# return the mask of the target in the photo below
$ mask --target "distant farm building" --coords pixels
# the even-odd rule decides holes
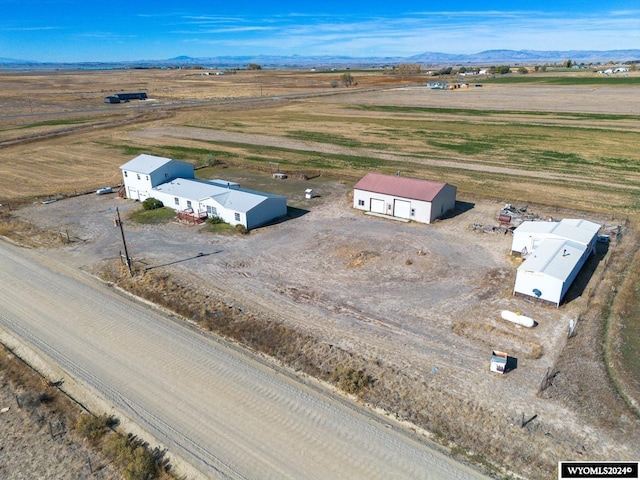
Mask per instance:
[[[147,92],[136,92],[134,93],[119,93],[112,96],[108,96],[104,98],[104,103],[116,103],[127,102],[131,100],[147,100]]]
[[[594,252],[600,225],[587,220],[577,219],[564,219],[559,222],[526,221],[513,231],[512,253],[519,253],[525,260],[517,269],[514,294],[522,294],[549,302],[559,306],[570,287],[590,255]]]
[[[455,208],[457,188],[446,183],[373,173],[368,173],[354,187],[353,208],[383,215],[387,215],[429,224]]]
[[[150,197],[158,199],[167,207],[173,208],[178,214],[192,219],[201,220],[211,217],[218,217],[232,225],[242,225],[248,229],[254,228],[286,215],[287,211],[286,197],[241,188],[237,183],[223,180],[205,180],[195,179],[193,164],[150,155],[142,154],[120,167],[123,173],[124,187],[127,198],[142,201]]]

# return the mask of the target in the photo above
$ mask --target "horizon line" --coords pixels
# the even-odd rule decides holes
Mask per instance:
[[[533,55],[538,54],[542,57],[546,55],[578,54],[583,53],[592,55],[601,55],[628,52],[636,52],[639,58],[634,60],[640,60],[640,48],[628,49],[597,50],[589,49],[585,50],[577,49],[566,50],[504,49],[491,49],[473,53],[451,53],[436,51],[427,51],[411,55],[381,56],[321,55],[303,55],[299,54],[283,55],[273,55],[262,53],[239,55],[222,55],[203,57],[196,57],[188,55],[180,55],[170,58],[166,58],[127,60],[86,60],[64,61],[48,61],[21,59],[6,57],[0,57],[0,63],[35,64],[109,64],[120,63],[131,64],[149,62],[159,62],[202,61],[220,59],[247,59],[265,57],[277,59],[336,59],[369,61],[374,60],[392,60],[413,59],[417,57],[431,55],[438,56],[464,58],[473,58],[481,55],[501,52],[506,53],[511,52],[515,54],[526,53]],[[511,60],[528,60],[524,58],[520,59],[515,58]]]

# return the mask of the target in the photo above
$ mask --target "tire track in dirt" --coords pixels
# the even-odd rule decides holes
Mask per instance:
[[[466,380],[477,373],[475,350],[455,350],[455,359],[449,346],[442,345],[441,339],[433,337],[428,331],[411,327],[401,321],[369,314],[356,307],[338,303],[315,292],[309,300],[291,295],[287,288],[294,288],[301,292],[307,291],[304,286],[293,287],[294,283],[278,284],[264,274],[257,283],[250,275],[228,268],[228,262],[221,260],[207,265],[201,265],[197,276],[203,280],[195,283],[211,282],[230,304],[238,305],[248,300],[246,310],[259,312],[260,316],[283,322],[299,331],[343,347],[348,351],[367,352],[370,358],[379,358],[402,366],[400,359],[390,359],[389,352],[401,346],[412,359],[413,367],[419,370],[428,371],[432,368],[433,359],[438,358],[440,363],[449,365],[449,374]],[[270,254],[262,254],[256,262],[276,265],[276,259],[264,259]],[[358,332],[345,337],[344,332]],[[239,292],[235,297],[231,292]]]

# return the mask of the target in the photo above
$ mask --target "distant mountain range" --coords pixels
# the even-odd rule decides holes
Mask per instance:
[[[527,50],[488,50],[473,54],[453,54],[434,52],[427,52],[407,57],[359,57],[337,56],[271,56],[267,55],[199,57],[180,56],[163,60],[148,60],[117,62],[83,62],[73,63],[37,62],[0,57],[0,68],[60,69],[69,68],[89,69],[124,68],[154,68],[188,66],[201,66],[205,68],[242,68],[251,63],[257,64],[264,68],[329,67],[377,67],[402,63],[419,63],[425,66],[477,65],[481,66],[554,63],[569,60],[578,63],[623,63],[640,60],[640,49],[598,51],[590,50],[547,51]]]
[[[518,63],[528,64],[535,63],[543,63],[562,62],[569,59],[578,63],[621,63],[640,60],[640,49],[631,49],[627,50],[611,50],[605,51],[583,50],[553,51],[519,50],[490,50],[473,54],[461,55],[427,52],[406,58],[410,61],[424,63],[486,64],[491,63],[511,64]]]

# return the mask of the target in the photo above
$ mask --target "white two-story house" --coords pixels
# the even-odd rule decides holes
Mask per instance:
[[[195,177],[194,170],[194,165],[190,163],[146,154],[141,154],[120,167],[122,171],[126,197],[132,199],[142,201],[149,197],[154,196],[150,193],[154,187],[178,178],[192,179]]]

